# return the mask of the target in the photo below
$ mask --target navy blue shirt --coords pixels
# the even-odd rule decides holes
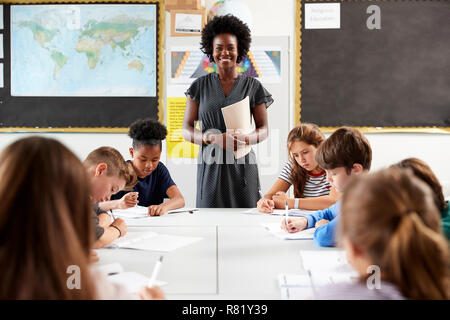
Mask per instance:
[[[168,170],[162,162],[159,162],[157,168],[148,176],[144,178],[138,178],[138,183],[133,187],[133,191],[138,192],[138,201],[139,201],[138,205],[147,207],[151,205],[158,205],[163,203],[164,198],[168,198],[166,193],[168,189],[175,184],[170,175]],[[131,191],[120,191],[111,197],[111,200],[115,200],[121,198],[127,193]]]

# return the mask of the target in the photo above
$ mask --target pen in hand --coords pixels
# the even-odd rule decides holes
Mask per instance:
[[[153,287],[157,277],[162,264],[163,258],[163,256],[160,256],[156,263],[154,268],[150,279],[147,286],[150,288]]]
[[[260,197],[268,208],[272,211],[270,212],[273,212],[273,208],[270,206],[269,205],[267,201],[261,191],[262,190],[258,190],[259,192]]]
[[[288,210],[288,203],[286,200],[285,207],[285,218],[286,228],[288,225],[288,217],[289,219]]]

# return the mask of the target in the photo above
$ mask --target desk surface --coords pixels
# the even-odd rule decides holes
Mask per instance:
[[[311,240],[279,240],[260,225],[265,222],[280,222],[283,217],[263,214],[250,214],[242,213],[248,209],[201,209],[193,214],[181,213],[133,220],[128,226],[128,232],[151,231],[160,233],[204,237],[200,242],[164,254],[164,263],[158,279],[169,283],[163,289],[168,299],[281,299],[277,280],[278,273],[303,273],[299,250],[337,250],[332,248],[321,248]],[[120,249],[99,249],[98,253],[100,259],[99,264],[118,262],[124,267],[125,271],[135,271],[150,277],[155,261],[161,254],[156,252]]]

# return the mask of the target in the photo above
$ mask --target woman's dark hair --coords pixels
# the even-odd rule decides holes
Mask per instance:
[[[162,148],[162,143],[161,141],[165,139],[167,134],[167,130],[165,126],[157,121],[156,119],[147,118],[138,120],[131,124],[130,129],[128,134],[133,140],[132,144],[133,148],[137,148],[146,145],[151,146],[160,145]]]
[[[200,50],[207,55],[211,62],[214,62],[213,53],[213,39],[220,34],[231,34],[235,36],[238,42],[238,52],[237,63],[240,63],[249,50],[251,42],[251,36],[249,26],[233,15],[227,14],[228,15],[214,17],[211,21],[206,24],[202,31],[201,35]]]

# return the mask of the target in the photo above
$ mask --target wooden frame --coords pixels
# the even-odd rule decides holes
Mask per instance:
[[[169,34],[173,37],[180,36],[200,36],[201,32],[201,30],[204,26],[206,22],[206,8],[202,8],[198,10],[172,10],[170,11],[171,21],[171,34]],[[175,29],[176,15],[178,15],[179,14],[200,15],[202,16],[201,21],[202,21],[200,29],[199,28],[200,32],[196,33],[177,32]]]
[[[165,0],[165,9],[166,11],[177,10],[183,10],[200,9],[202,8],[201,4],[201,0]]]
[[[296,0],[295,5],[295,73],[294,116],[294,124],[297,125],[301,123],[301,78],[302,40],[302,33],[301,29],[302,19],[302,0]],[[361,127],[354,127],[365,133],[423,133],[446,134],[450,134],[450,127],[368,127],[365,126]],[[321,131],[326,133],[330,133],[336,130],[339,127],[320,127]],[[374,0],[376,1],[367,0],[373,2],[381,1],[379,0]],[[331,0],[330,0],[325,1],[336,2]],[[315,3],[315,0],[311,1]],[[343,0],[339,1],[343,3]]]
[[[156,48],[156,88],[157,110],[157,115],[160,122],[164,122],[164,72],[163,68],[164,50],[164,22],[165,12],[164,8],[165,0],[139,0],[135,1],[127,0],[111,0],[107,1],[103,0],[36,0],[22,1],[4,0],[1,4],[6,5],[18,4],[23,5],[44,4],[65,5],[72,4],[76,5],[87,4],[128,4],[132,5],[145,4],[155,4],[157,7],[156,13],[157,17],[156,34],[157,47]],[[79,127],[81,126],[59,127],[0,127],[0,132],[69,132],[98,133],[124,133],[128,131],[128,127],[110,127],[106,126],[102,127]]]

